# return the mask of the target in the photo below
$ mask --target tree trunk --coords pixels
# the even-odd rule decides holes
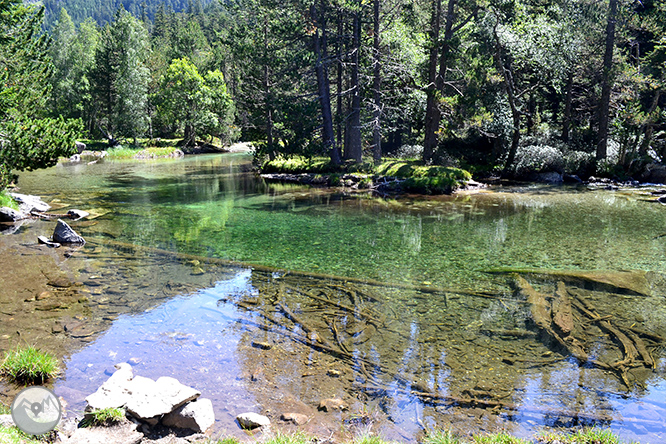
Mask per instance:
[[[327,66],[325,61],[327,41],[325,13],[325,0],[321,0],[321,17],[317,17],[317,11],[314,4],[311,9],[312,15],[317,27],[313,37],[314,51],[316,62],[315,68],[317,80],[318,92],[322,116],[322,138],[325,149],[329,152],[332,165],[337,166],[341,164],[340,153],[336,143],[333,127],[333,122],[330,101],[330,89]]]
[[[573,67],[568,74],[566,87],[565,106],[562,125],[562,140],[566,142],[569,140],[569,135],[571,123],[571,115],[573,84]]]
[[[274,160],[276,156],[274,145],[273,130],[273,124],[272,115],[270,73],[268,63],[268,24],[265,19],[264,26],[264,52],[263,56],[264,70],[264,94],[266,127],[267,145],[267,149],[270,160]]]
[[[612,67],[616,20],[618,4],[618,0],[609,0],[609,7],[608,20],[606,30],[605,51],[603,60],[602,87],[601,97],[599,107],[599,126],[598,141],[596,155],[596,161],[599,162],[607,157],[607,149],[609,126],[610,102],[610,98],[612,86]]]
[[[431,48],[430,46],[428,69],[428,83],[426,91],[427,98],[426,103],[425,130],[423,161],[427,163],[431,161],[437,142],[437,134],[439,123],[439,115],[437,99],[437,87],[436,83],[437,77],[437,70],[439,50],[439,43],[441,12],[441,0],[433,0],[433,6],[431,18],[430,40]]]
[[[497,31],[498,21],[493,30],[496,47],[494,56],[497,67],[503,78],[503,84],[507,97],[511,111],[513,124],[512,140],[504,167],[504,172],[507,172],[515,160],[515,156],[520,142],[520,113],[514,91],[513,79],[510,70],[505,67],[502,57],[502,48]]]
[[[338,33],[337,46],[337,98],[336,96],[337,107],[336,112],[337,116],[336,120],[337,136],[338,143],[343,140],[343,125],[345,121],[344,115],[343,98],[343,60],[342,56],[343,48],[343,41],[342,37],[344,29],[342,14],[338,14],[337,33]]]
[[[359,1],[358,8],[353,15],[353,36],[351,84],[352,100],[350,123],[349,143],[344,158],[353,160],[356,163],[362,163],[362,150],[361,129],[360,116],[361,100],[359,78],[360,29],[360,11],[361,5]]]
[[[373,160],[377,166],[381,161],[382,154],[381,139],[381,113],[382,109],[380,92],[381,84],[380,35],[380,0],[374,0],[373,31],[373,49],[374,53],[373,64],[373,95],[374,102],[373,125]]]

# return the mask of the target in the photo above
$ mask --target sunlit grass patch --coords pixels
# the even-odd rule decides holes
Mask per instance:
[[[176,149],[172,147],[159,147],[139,148],[125,147],[119,146],[107,150],[108,154],[107,158],[112,160],[129,159],[146,159],[165,158],[170,156]]]
[[[82,427],[105,426],[109,426],[122,421],[125,417],[125,410],[121,408],[105,408],[86,413],[81,425]]]
[[[16,350],[12,350],[5,352],[4,358],[0,366],[0,374],[15,382],[29,384],[40,384],[51,378],[55,377],[59,372],[59,368],[57,359],[48,353],[39,350],[33,346],[17,347]]]
[[[41,444],[45,442],[36,437],[25,433],[16,427],[8,427],[0,426],[0,444]]]
[[[19,207],[17,203],[10,197],[6,190],[2,190],[1,192],[0,190],[0,207],[8,207],[18,211]]]

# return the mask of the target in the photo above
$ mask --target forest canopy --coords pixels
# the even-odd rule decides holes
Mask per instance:
[[[238,138],[254,143],[259,156],[328,156],[332,166],[386,156],[418,157],[423,163],[464,167],[476,174],[518,176],[543,172],[630,177],[663,160],[666,153],[665,83],[666,55],[666,4],[657,1],[597,0],[552,1],[526,0],[287,0],[230,0],[223,2],[152,3],[109,5],[103,18],[92,13],[92,4],[70,0],[62,4],[75,11],[73,19],[64,7],[56,13],[49,4],[45,34],[37,29],[42,18],[32,9],[11,3],[15,22],[31,41],[30,50],[39,55],[39,68],[12,64],[15,78],[22,68],[33,74],[20,78],[34,83],[25,89],[44,102],[25,107],[59,125],[80,120],[88,137],[107,139],[110,144],[135,143],[138,138],[182,138],[185,145],[215,140],[228,143]],[[1,42],[5,65],[16,53],[17,37]]]

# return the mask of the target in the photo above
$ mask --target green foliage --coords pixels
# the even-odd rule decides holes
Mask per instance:
[[[40,436],[30,435],[27,434],[18,428],[13,426],[11,427],[5,427],[0,425],[0,442],[4,444],[40,444],[45,442]]]
[[[0,374],[16,382],[30,384],[40,384],[56,376],[59,372],[59,368],[57,359],[46,352],[41,351],[33,346],[27,346],[25,347],[18,347],[14,350],[6,351],[2,362],[0,365]]]
[[[158,99],[158,112],[164,121],[168,121],[183,131],[185,145],[196,145],[197,136],[215,136],[230,142],[233,135],[231,124],[233,113],[233,104],[227,90],[222,72],[216,71],[209,71],[204,78],[200,75],[196,66],[187,58],[173,60],[160,82],[161,86],[160,95]]]
[[[134,159],[148,159],[165,158],[171,156],[175,149],[172,147],[159,147],[137,148],[128,148],[119,146],[107,150],[108,154],[107,159],[111,160]]]
[[[424,444],[463,444],[460,438],[452,433],[450,430],[436,430],[434,431],[430,431],[425,437],[422,442]]]
[[[10,197],[5,190],[1,190],[3,191],[0,191],[0,207],[8,207],[18,211],[19,207],[15,200]]]
[[[289,174],[312,173],[319,174],[333,172],[337,170],[330,163],[330,159],[321,157],[313,158],[308,158],[300,156],[287,157],[289,158],[281,157],[274,160],[270,160],[264,163],[261,169],[265,173],[282,173]]]
[[[121,408],[113,408],[109,407],[109,408],[94,410],[92,412],[86,413],[81,425],[83,427],[110,426],[120,422],[125,418],[125,410]]]

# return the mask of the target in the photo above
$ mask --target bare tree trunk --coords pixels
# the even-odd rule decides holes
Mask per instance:
[[[274,160],[276,156],[275,152],[273,134],[272,106],[270,97],[271,93],[270,88],[270,75],[268,63],[268,24],[265,20],[264,27],[264,52],[263,56],[264,70],[264,97],[266,117],[267,152],[270,160]]]
[[[345,152],[345,158],[350,159],[357,163],[362,163],[362,147],[360,118],[361,100],[359,78],[360,32],[360,11],[361,5],[359,0],[358,9],[354,11],[353,18],[353,36],[351,84],[352,100],[350,122],[349,145],[345,148],[349,148]]]
[[[599,107],[599,126],[598,141],[596,155],[596,162],[601,161],[607,157],[607,148],[609,128],[610,100],[612,86],[612,67],[616,20],[618,4],[618,0],[609,0],[609,7],[608,20],[606,30],[605,50],[603,62],[602,92]]]
[[[374,101],[373,124],[373,160],[376,165],[380,163],[382,155],[381,138],[381,114],[382,110],[381,99],[381,82],[380,37],[380,0],[374,0],[373,29],[373,50],[374,54],[373,63],[373,97]]]
[[[437,84],[436,86],[439,48],[440,25],[441,15],[441,0],[433,0],[433,10],[432,8],[430,35],[431,45],[429,53],[428,74],[428,83],[426,91],[427,98],[426,103],[425,130],[423,161],[427,163],[431,161],[437,142],[437,134],[439,123],[439,114],[437,100]]]
[[[562,126],[562,140],[566,142],[569,140],[569,135],[571,123],[571,115],[573,84],[573,67],[568,74],[566,87],[565,104]]]
[[[506,162],[504,166],[504,172],[508,171],[515,159],[520,140],[520,113],[514,91],[513,77],[510,71],[504,64],[502,57],[502,48],[497,31],[497,27],[499,23],[499,18],[493,30],[496,48],[494,56],[497,67],[502,75],[504,88],[507,95],[507,99],[511,110],[513,123],[512,142],[508,153]]]
[[[336,96],[337,107],[336,111],[337,117],[336,121],[337,137],[338,143],[343,140],[344,110],[343,103],[343,60],[342,56],[343,48],[343,41],[342,37],[344,29],[342,14],[338,14],[337,32],[338,36],[337,53],[337,98]]]
[[[335,138],[331,108],[330,103],[330,88],[328,76],[328,71],[326,63],[326,51],[327,41],[325,11],[325,0],[321,0],[321,17],[317,16],[316,6],[314,4],[311,9],[313,19],[317,25],[316,31],[313,37],[314,50],[316,61],[315,68],[317,80],[318,92],[322,115],[322,138],[325,149],[329,152],[331,159],[331,163],[335,166],[341,165],[341,156]]]

